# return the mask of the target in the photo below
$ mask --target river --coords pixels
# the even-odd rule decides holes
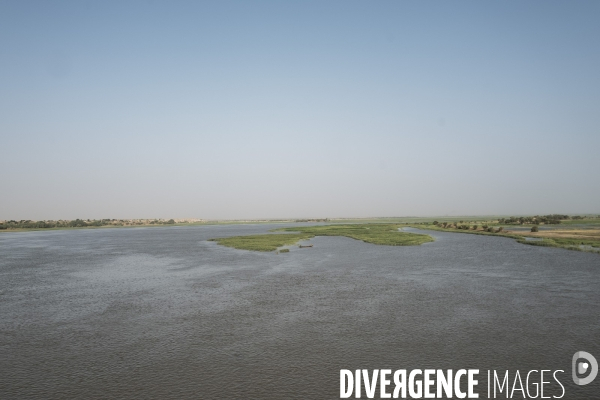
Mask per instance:
[[[600,377],[587,386],[576,386],[571,379],[571,357],[579,349],[600,357],[600,255],[519,244],[512,239],[432,231],[435,242],[413,247],[377,246],[342,237],[315,237],[312,248],[293,248],[285,254],[251,252],[221,247],[207,238],[262,233],[280,225],[219,225],[207,226],[73,230],[0,234],[0,399],[97,398],[164,399],[339,399],[339,369],[374,368],[476,368],[480,369],[479,398],[486,398],[486,370],[565,370],[559,376],[569,398],[595,398],[600,391]]]

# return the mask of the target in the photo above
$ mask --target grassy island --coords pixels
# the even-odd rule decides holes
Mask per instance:
[[[302,240],[306,240],[316,236],[343,236],[369,243],[378,245],[401,246],[420,245],[434,240],[431,236],[424,234],[418,234],[398,231],[404,225],[396,224],[341,224],[339,225],[309,226],[276,229],[274,232],[295,232],[293,233],[278,233],[258,235],[252,235],[210,239],[221,245],[238,249],[270,252],[274,251],[283,246],[292,245]]]

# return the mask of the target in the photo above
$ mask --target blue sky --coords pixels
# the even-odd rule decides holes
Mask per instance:
[[[367,2],[363,1],[241,2],[59,2],[1,1],[0,6],[0,158],[0,219],[115,218],[193,217],[202,218],[247,218],[566,213],[600,213],[600,23],[599,1],[558,2]]]

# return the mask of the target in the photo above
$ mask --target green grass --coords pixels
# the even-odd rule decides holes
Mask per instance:
[[[309,239],[314,236],[303,234],[294,233],[292,234],[267,234],[257,235],[239,236],[209,239],[223,246],[239,249],[267,252],[278,250],[277,248],[288,245],[292,245],[301,240]]]
[[[342,225],[333,225],[298,227],[282,228],[276,230],[278,231],[299,232],[313,236],[343,236],[373,244],[393,246],[400,246],[419,245],[424,243],[434,241],[429,235],[404,232],[397,231],[403,225],[393,224],[344,224]]]
[[[542,240],[534,241],[528,241],[523,238],[518,240],[521,243],[536,245],[541,246],[548,246],[565,248],[572,249],[580,249],[580,245],[589,246],[600,250],[600,242],[598,241],[581,239],[571,238],[542,238]]]
[[[295,232],[291,233],[255,235],[209,239],[221,245],[238,249],[261,251],[273,251],[280,247],[294,244],[301,240],[306,240],[316,236],[342,236],[377,245],[398,246],[420,245],[434,240],[431,236],[424,234],[419,234],[397,231],[401,225],[395,224],[345,224],[341,225],[307,226],[275,229],[279,232]]]

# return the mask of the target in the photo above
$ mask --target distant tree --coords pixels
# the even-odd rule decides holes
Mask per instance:
[[[499,227],[496,232],[498,233],[503,231],[503,227]]]
[[[531,228],[531,232],[538,232],[538,230],[539,230],[537,225],[536,225]]]
[[[172,219],[169,220],[165,223],[169,224],[173,224],[176,222]]]
[[[68,226],[73,227],[83,227],[87,226],[86,222],[80,219],[74,219],[76,220],[69,221]]]
[[[472,229],[475,230],[477,230],[478,226],[479,225],[473,225]]]
[[[439,225],[439,222],[438,221],[433,221],[433,225],[437,225],[435,226]]]

